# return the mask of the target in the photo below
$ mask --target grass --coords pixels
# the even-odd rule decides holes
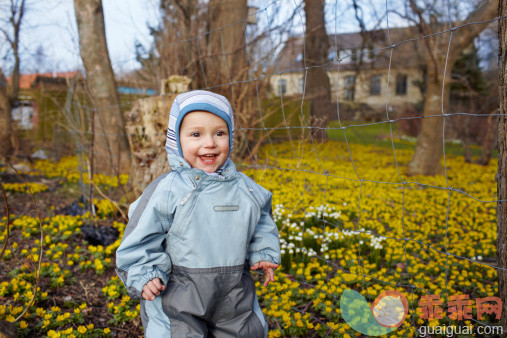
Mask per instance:
[[[305,130],[301,127],[309,124],[309,103],[305,101],[302,107],[300,99],[285,99],[283,103],[283,111],[280,98],[264,100],[263,105],[264,125],[267,129],[272,128],[278,128],[270,136],[271,138],[280,139],[289,139],[289,134],[292,139],[301,137]],[[279,124],[283,121],[285,122],[281,125]]]
[[[348,142],[352,144],[371,145],[384,148],[392,148],[394,143],[394,149],[406,149],[415,150],[417,139],[412,137],[407,136],[399,129],[397,124],[381,123],[368,123],[356,121],[341,121],[341,126],[345,129],[341,130],[339,121],[333,121],[328,124],[328,129],[327,133],[329,140]],[[464,156],[464,149],[459,140],[446,140],[445,147],[446,154],[450,154],[456,156]],[[475,158],[480,157],[482,152],[481,147],[477,145],[471,145],[472,156]],[[495,149],[491,157],[497,158],[497,152]],[[391,142],[391,132],[394,141],[395,142]]]
[[[413,137],[408,137],[398,128],[398,124],[394,123],[393,124],[381,122],[377,123],[356,121],[341,121],[341,126],[346,128],[342,130],[338,121],[331,121],[328,125],[327,135],[329,140],[345,142],[345,140],[351,144],[370,145],[383,148],[392,148],[394,143],[395,150],[415,150],[417,139]],[[303,127],[309,125],[309,104],[306,100],[302,107],[300,99],[284,100],[283,111],[279,97],[263,101],[264,125],[267,129],[274,128],[278,128],[269,136],[273,139],[284,140],[289,139],[289,135],[292,139],[297,139],[308,134],[302,135],[305,130]],[[456,156],[464,156],[464,148],[459,140],[451,140],[447,139],[445,145],[445,153]],[[480,158],[483,149],[478,145],[471,145],[471,152],[474,159]],[[495,149],[492,155],[493,158],[497,158],[497,150]],[[285,119],[286,124],[279,125]],[[394,141],[395,142],[391,142],[391,132]],[[268,114],[274,110],[277,110],[271,114]]]

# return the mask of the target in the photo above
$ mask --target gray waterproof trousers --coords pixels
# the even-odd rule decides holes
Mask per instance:
[[[170,322],[171,337],[238,337],[259,338],[267,336],[267,325],[265,328],[254,310],[254,302],[257,302],[254,282],[251,276],[247,265],[210,268],[189,268],[178,266],[173,266],[171,277],[162,298],[162,304],[164,312],[169,318]],[[146,325],[149,320],[145,313],[141,311],[142,321]]]

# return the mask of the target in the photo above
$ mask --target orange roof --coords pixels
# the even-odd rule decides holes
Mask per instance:
[[[37,77],[44,77],[65,78],[65,79],[74,77],[75,76],[81,72],[77,71],[73,71],[71,72],[49,73],[24,74],[20,74],[19,88],[22,89],[29,89]],[[7,83],[11,84],[11,77],[7,77]]]

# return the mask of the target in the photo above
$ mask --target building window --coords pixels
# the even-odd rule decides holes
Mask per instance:
[[[370,78],[370,95],[380,95],[381,93],[381,75],[379,74],[380,75],[375,75]]]
[[[11,112],[11,116],[14,121],[17,121],[19,126],[24,130],[29,130],[34,127],[33,122],[33,117],[35,113],[34,111],[33,102],[25,100],[20,101],[16,101],[13,106]]]
[[[296,62],[302,62],[303,56],[303,54],[301,53],[299,53],[296,58]]]
[[[303,94],[305,87],[305,78],[303,77],[302,76],[299,80],[299,93]]]
[[[281,96],[285,94],[287,90],[287,80],[285,79],[279,79],[278,84],[278,95]]]
[[[407,75],[405,74],[397,74],[396,79],[396,95],[406,95],[407,93]]]
[[[355,85],[356,77],[352,75],[345,77],[345,88],[344,99],[347,100],[352,101],[354,100],[355,92]]]

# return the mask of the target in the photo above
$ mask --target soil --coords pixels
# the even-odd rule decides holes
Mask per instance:
[[[54,288],[49,287],[50,277],[41,277],[39,285],[42,291],[49,292],[46,300],[37,302],[35,306],[47,309],[55,305],[63,309],[71,308],[86,301],[88,307],[82,311],[85,324],[93,323],[96,329],[110,327],[112,337],[128,337],[143,336],[141,322],[139,318],[114,327],[107,323],[113,316],[106,307],[107,301],[103,294],[102,289],[115,273],[114,268],[107,269],[100,276],[90,269],[80,270],[78,266],[66,266],[71,272],[73,282],[65,282],[65,286]],[[7,215],[6,205],[10,215],[24,215],[37,217],[37,213],[42,218],[53,216],[59,213],[74,202],[82,200],[81,193],[77,185],[69,186],[60,178],[51,179],[41,176],[36,176],[11,174],[3,172],[0,176],[0,183],[12,183],[33,182],[44,183],[49,187],[48,191],[40,192],[32,195],[24,193],[0,192],[0,218]],[[0,282],[10,280],[9,273],[23,264],[19,258],[18,259],[0,260]],[[23,239],[19,232],[12,231],[8,242],[17,242],[19,246],[28,248],[33,245],[33,238]],[[85,236],[79,233],[65,241],[70,246],[78,246],[87,247],[89,243],[85,240]],[[112,227],[113,221],[125,222],[119,215],[98,222],[99,227]],[[13,302],[12,297],[0,297],[0,303],[21,305]],[[30,332],[28,336],[33,337],[39,334],[35,332]],[[29,326],[34,324],[28,318]],[[0,251],[4,244],[0,242]],[[25,263],[33,263],[25,259]],[[114,256],[112,258],[114,267]]]

